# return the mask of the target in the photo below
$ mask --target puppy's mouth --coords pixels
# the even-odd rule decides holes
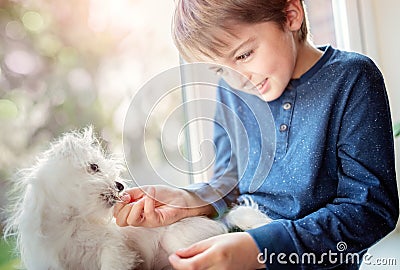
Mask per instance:
[[[124,191],[119,192],[111,188],[108,190],[100,194],[100,198],[105,202],[107,206],[111,207],[113,206],[118,202],[123,202],[123,200],[121,198],[124,193]]]

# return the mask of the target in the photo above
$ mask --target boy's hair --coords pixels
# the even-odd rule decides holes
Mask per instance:
[[[192,59],[197,59],[199,54],[212,59],[216,56],[222,57],[223,53],[223,49],[228,45],[221,38],[221,34],[234,36],[233,31],[236,23],[250,24],[266,22],[274,22],[283,29],[286,19],[286,14],[285,10],[288,4],[289,0],[177,0],[177,3],[172,25],[172,33],[174,41],[183,58],[187,60]],[[301,42],[306,41],[308,34],[307,19],[304,15],[302,26],[298,32],[298,37]],[[303,0],[300,1],[304,10],[304,5]]]

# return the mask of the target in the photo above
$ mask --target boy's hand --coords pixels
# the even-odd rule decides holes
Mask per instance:
[[[209,270],[216,269],[214,270],[224,269],[241,270],[265,268],[265,265],[261,264],[257,261],[259,250],[256,244],[250,235],[245,232],[240,232],[238,233],[234,233],[219,235],[199,242],[185,249],[178,250],[175,254],[172,254],[169,258],[171,265],[177,270],[194,269]]]
[[[193,195],[186,191],[181,189],[165,186],[142,186],[144,187],[130,189],[125,191],[130,196],[130,200],[119,203],[115,205],[114,211],[114,215],[116,219],[116,223],[120,226],[129,226],[156,227],[168,225],[186,217],[200,215],[211,215],[213,211],[212,206],[201,206],[202,203],[197,200]]]

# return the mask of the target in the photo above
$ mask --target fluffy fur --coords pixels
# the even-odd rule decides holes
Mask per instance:
[[[5,236],[17,235],[17,249],[24,267],[30,270],[91,269],[117,270],[134,269],[170,269],[167,257],[179,248],[185,247],[206,238],[227,232],[227,224],[202,217],[187,218],[169,226],[158,228],[118,227],[112,217],[114,204],[119,200],[123,188],[120,173],[123,166],[115,159],[104,154],[90,127],[81,132],[73,132],[67,133],[51,145],[50,149],[45,152],[39,157],[35,166],[22,171],[16,182],[16,200],[5,230]],[[238,226],[245,230],[271,221],[256,208],[254,202],[234,209],[226,218],[228,226]]]

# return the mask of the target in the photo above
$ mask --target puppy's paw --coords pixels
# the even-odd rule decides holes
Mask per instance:
[[[252,206],[237,206],[230,210],[224,218],[225,222],[229,228],[238,227],[242,230],[246,230],[256,228],[269,223],[273,220],[263,213],[258,209]]]

